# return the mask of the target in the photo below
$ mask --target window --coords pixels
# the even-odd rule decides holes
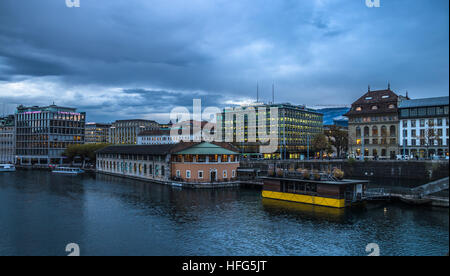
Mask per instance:
[[[180,170],[176,170],[176,177],[180,178],[181,177],[181,173]]]
[[[232,176],[233,178],[236,177],[236,171],[234,170],[232,170]]]
[[[394,109],[395,107],[395,105],[394,104],[390,104],[389,107],[389,109]]]
[[[429,119],[428,122],[428,126],[433,127],[434,125],[434,119]]]
[[[411,133],[411,137],[416,137],[416,130],[412,130]]]
[[[391,127],[390,125],[390,135],[391,137],[396,136],[396,128],[393,124]]]
[[[426,108],[419,108],[418,111],[418,115],[421,116],[426,116]]]
[[[425,125],[425,120],[421,119],[420,122],[420,127],[424,127]]]
[[[407,130],[403,130],[403,137],[408,137],[408,131]]]
[[[402,109],[401,112],[401,116],[404,117],[408,117],[409,115],[409,109]]]
[[[378,136],[378,128],[375,126],[373,126],[372,129],[372,136]]]
[[[371,109],[373,110],[377,110],[378,108],[378,106],[374,105],[374,107],[373,105]]]
[[[416,146],[416,139],[412,139],[414,140],[411,140],[411,144],[412,146]]]
[[[186,178],[189,179],[191,178],[191,171],[190,170],[186,170]]]
[[[362,111],[362,107],[356,107],[356,111]]]
[[[358,125],[358,127],[356,127],[356,137],[361,137],[361,129]]]
[[[366,137],[370,135],[369,132],[370,131],[368,126],[364,127],[364,136]]]
[[[403,120],[402,123],[403,123],[403,127],[406,128],[407,128],[408,124],[408,121],[407,120]]]
[[[198,177],[199,179],[203,179],[204,172],[202,171],[198,171]]]
[[[442,126],[443,124],[443,122],[441,118],[440,118],[438,119],[437,120],[437,126]]]
[[[227,170],[224,170],[223,173],[223,178],[226,179],[227,177]]]
[[[411,120],[411,127],[416,127],[416,120]]]

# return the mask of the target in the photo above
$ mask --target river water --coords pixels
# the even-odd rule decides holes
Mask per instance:
[[[18,171],[14,173],[0,173],[0,255],[67,255],[65,248],[68,243],[78,243],[82,255],[332,255],[367,255],[366,246],[370,243],[378,244],[381,255],[446,255],[449,250],[449,208],[415,207],[391,203],[368,204],[365,208],[351,209],[343,211],[321,207],[262,199],[260,190],[247,188],[238,189],[202,190],[182,189],[103,175],[61,176],[42,171]]]

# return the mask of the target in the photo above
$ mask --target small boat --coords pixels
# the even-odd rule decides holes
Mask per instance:
[[[183,184],[182,183],[172,182],[172,186],[177,187],[183,187]]]
[[[11,164],[0,164],[0,172],[15,172],[16,170],[15,166]]]
[[[64,174],[73,175],[77,175],[85,172],[81,169],[80,168],[64,167],[57,167],[51,171],[53,172],[51,173]]]

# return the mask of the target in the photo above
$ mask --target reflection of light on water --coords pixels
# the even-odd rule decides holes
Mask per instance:
[[[262,198],[262,202],[264,207],[274,209],[280,209],[305,215],[316,218],[323,218],[331,220],[339,220],[343,218],[345,214],[345,208],[335,208],[315,205],[293,202],[272,199]]]
[[[384,211],[385,216],[387,213],[387,208],[385,206]]]

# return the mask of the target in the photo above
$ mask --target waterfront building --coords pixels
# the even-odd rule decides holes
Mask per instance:
[[[226,143],[210,143],[206,142],[194,143],[182,143],[175,144],[145,145],[121,145],[109,146],[97,152],[97,171],[110,174],[139,178],[166,183],[170,181],[203,183],[223,182],[230,181],[236,177],[236,172],[239,165],[237,149]]]
[[[0,117],[0,164],[13,163],[15,162],[15,122],[14,115],[9,115],[5,117]]]
[[[64,159],[63,154],[68,146],[76,144],[84,144],[85,140],[85,122],[86,114],[83,112],[77,112],[75,108],[57,106],[53,105],[41,107],[37,106],[30,107],[18,106],[15,117],[16,133],[16,162],[20,164],[62,164]]]
[[[398,153],[398,127],[399,129],[398,108],[399,103],[408,97],[399,96],[391,90],[389,84],[388,89],[372,91],[370,90],[353,103],[350,110],[344,115],[349,118],[349,151],[350,155],[358,158],[379,159],[394,159]]]
[[[85,143],[87,144],[104,143],[108,143],[109,139],[109,131],[111,127],[111,124],[101,123],[89,122],[91,123],[86,123],[85,139]]]
[[[217,114],[217,130],[216,140],[230,142],[239,149],[244,156],[253,155],[257,155],[266,159],[297,159],[306,155],[309,149],[310,141],[317,135],[323,132],[323,114],[317,112],[304,106],[298,105],[293,105],[288,103],[276,104],[256,103],[252,105],[228,108],[225,108],[222,113]],[[262,144],[258,134],[259,116],[264,116],[265,125],[268,132],[277,133],[278,144],[275,152],[260,154],[258,146]],[[248,111],[254,109],[258,111],[255,117]],[[277,109],[278,114],[271,116],[271,110]]]
[[[109,134],[109,143],[116,144],[137,144],[137,138],[139,133],[146,130],[159,130],[159,124],[152,120],[132,119],[134,120],[118,120],[113,123],[110,129]]]
[[[439,97],[418,99],[402,101],[399,105],[400,127],[400,137],[399,141],[401,154],[407,156],[424,158],[436,156],[443,157],[449,157],[449,96],[444,97]]]

